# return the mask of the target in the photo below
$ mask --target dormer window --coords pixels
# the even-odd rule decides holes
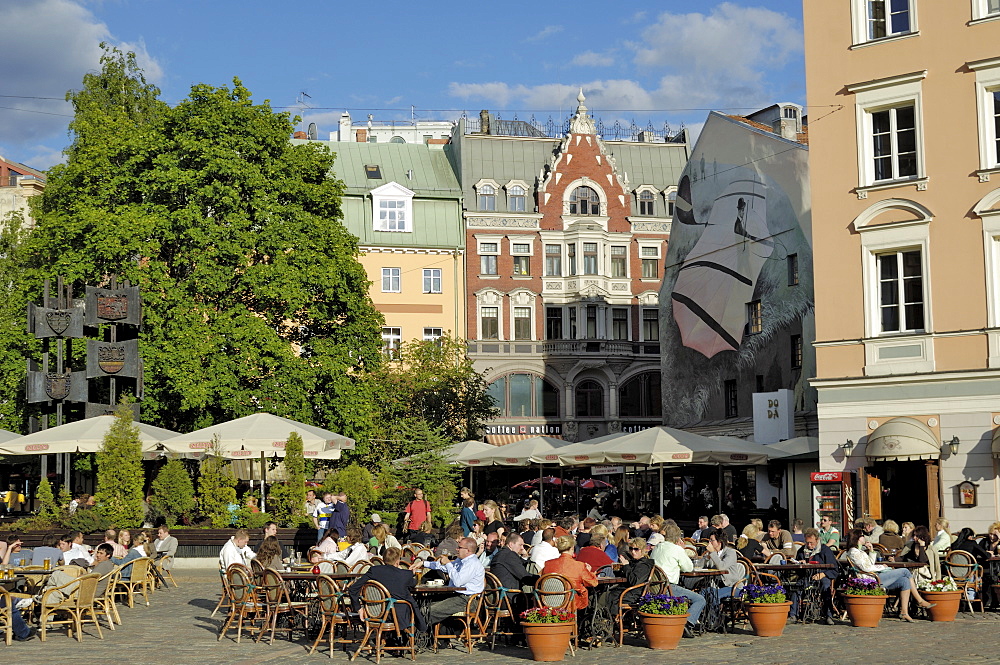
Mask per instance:
[[[508,189],[508,210],[511,212],[526,212],[526,193],[524,188],[519,185],[514,185]]]
[[[479,210],[484,211],[496,211],[496,190],[492,185],[484,184],[479,189]]]
[[[646,190],[639,193],[638,199],[639,207],[639,214],[645,216],[652,216],[654,213],[654,205],[655,201],[653,192]]]
[[[410,190],[394,182],[392,182],[372,190],[373,218],[373,227],[374,231],[399,232],[413,232],[412,207],[412,200],[414,193]]]
[[[596,191],[589,187],[582,186],[575,189],[570,198],[569,209],[570,214],[578,215],[595,216],[600,215],[600,200]]]

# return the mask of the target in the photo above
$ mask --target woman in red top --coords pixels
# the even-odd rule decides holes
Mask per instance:
[[[580,610],[587,607],[589,599],[587,587],[595,587],[599,584],[596,575],[586,563],[576,560],[573,555],[575,547],[575,539],[571,536],[561,536],[556,539],[555,543],[560,556],[545,563],[542,574],[558,574],[566,578],[576,591],[576,609]]]
[[[590,542],[579,551],[576,556],[576,560],[585,563],[590,566],[593,571],[600,572],[602,568],[612,566],[613,561],[604,550],[607,543],[605,534],[600,533],[592,534]]]
[[[424,498],[423,490],[418,488],[414,490],[414,499],[409,502],[404,510],[406,514],[404,519],[405,527],[409,536],[418,533],[424,522],[431,520],[431,509],[428,502]]]

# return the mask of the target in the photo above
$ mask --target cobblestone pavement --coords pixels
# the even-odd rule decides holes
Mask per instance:
[[[709,635],[682,641],[678,650],[654,652],[635,642],[620,649],[612,647],[578,651],[577,657],[566,661],[584,665],[630,662],[681,663],[727,663],[779,665],[798,665],[819,659],[840,664],[865,663],[973,664],[995,662],[1000,613],[961,615],[955,623],[933,623],[925,621],[909,624],[885,618],[878,629],[852,628],[848,625],[790,625],[780,638],[757,638],[743,629],[735,635]],[[224,663],[234,665],[315,663],[331,661],[325,649],[311,656],[299,634],[294,643],[280,636],[273,646],[244,639],[236,645],[233,631],[221,643],[216,639],[223,613],[209,617],[218,599],[218,577],[214,571],[176,571],[179,588],[153,593],[150,607],[121,608],[123,624],[112,632],[104,628],[104,640],[98,640],[92,627],[87,629],[81,645],[61,631],[51,632],[43,645],[38,638],[6,647],[6,661],[31,663],[50,660],[53,654],[93,663],[126,662],[132,665],[175,663]],[[495,653],[478,646],[472,656],[454,648],[416,656],[419,663],[461,665],[473,660],[491,665],[513,664],[530,659],[527,650],[497,646]],[[332,661],[346,663],[349,657],[338,651]],[[389,656],[384,663],[405,662]]]

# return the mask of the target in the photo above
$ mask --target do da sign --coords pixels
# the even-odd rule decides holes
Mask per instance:
[[[794,391],[786,389],[782,389],[774,392],[753,394],[753,407],[754,441],[764,444],[773,443],[794,437]]]

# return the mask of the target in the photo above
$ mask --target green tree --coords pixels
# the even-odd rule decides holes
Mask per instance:
[[[139,429],[133,423],[131,409],[125,404],[117,409],[113,423],[106,434],[96,455],[97,463],[97,486],[95,497],[98,509],[113,525],[124,528],[140,527],[143,521],[143,483],[142,454]]]
[[[284,464],[288,479],[288,495],[285,499],[286,511],[292,521],[304,516],[304,508],[306,495],[305,480],[305,460],[303,452],[303,442],[301,436],[296,432],[291,432],[287,440],[285,452]]]
[[[415,341],[404,343],[401,347],[398,362],[385,365],[377,373],[380,390],[381,422],[386,423],[380,437],[382,441],[393,440],[386,434],[405,419],[420,419],[433,429],[438,430],[447,442],[476,439],[487,421],[499,415],[493,399],[487,392],[487,385],[483,374],[475,370],[463,341],[445,335],[436,341]],[[377,447],[366,454],[366,464],[383,465],[398,457],[399,450],[390,445]]]
[[[379,503],[387,509],[401,511],[411,498],[413,489],[418,488],[423,489],[425,498],[431,506],[436,524],[440,525],[450,521],[448,509],[455,494],[461,472],[453,465],[448,463],[441,454],[450,442],[439,428],[435,428],[421,418],[407,418],[393,430],[392,439],[396,459],[406,458],[405,462],[386,467],[380,482],[391,488]]]
[[[325,481],[323,491],[345,492],[351,512],[351,522],[359,523],[366,517],[371,507],[378,499],[380,495],[380,488],[376,487],[373,475],[370,470],[356,463],[351,463],[330,474]]]
[[[237,503],[237,497],[235,487],[237,481],[231,471],[229,462],[220,454],[218,435],[214,435],[211,447],[201,463],[198,487],[201,514],[210,520],[213,527],[220,528],[228,526],[233,518],[229,510],[229,506]]]
[[[36,493],[40,506],[38,513],[39,517],[50,520],[54,520],[58,518],[60,511],[52,491],[52,486],[45,476],[40,481],[37,488]]]
[[[82,88],[67,95],[75,111],[66,163],[51,169],[45,191],[32,202],[36,228],[23,240],[24,290],[35,293],[44,278],[61,274],[90,284],[102,284],[111,273],[140,286],[144,293],[144,320],[139,339],[145,366],[144,420],[184,431],[263,410],[367,439],[374,396],[367,371],[381,365],[380,315],[369,300],[367,275],[359,263],[357,241],[341,224],[341,183],[328,177],[335,155],[315,144],[292,145],[293,119],[255,101],[237,78],[229,88],[195,84],[188,97],[172,108],[158,99],[159,90],[146,82],[132,55],[109,49],[102,59],[102,70],[85,76]]]
[[[193,482],[183,462],[179,459],[174,458],[168,460],[160,470],[152,483],[153,494],[151,499],[152,507],[163,516],[169,526],[174,526],[179,520],[190,515],[194,507],[194,487]]]

